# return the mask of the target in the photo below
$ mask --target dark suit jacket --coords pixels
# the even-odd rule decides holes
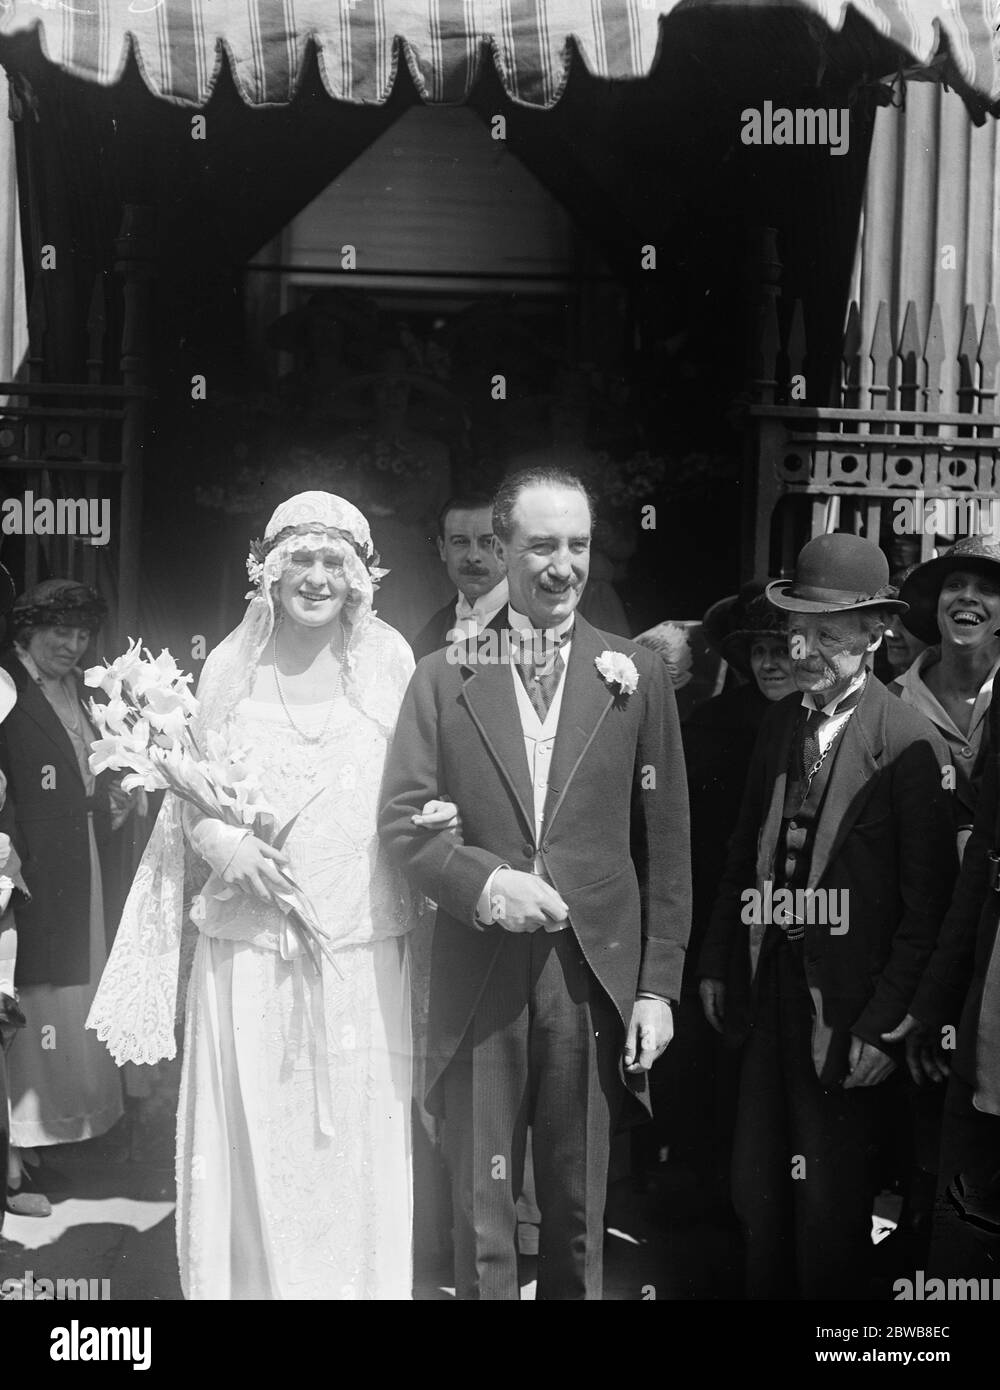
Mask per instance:
[[[87,798],[72,744],[56,714],[15,654],[9,652],[0,663],[15,681],[18,693],[17,704],[0,727],[0,765],[6,777],[13,842],[22,860],[22,872],[32,901],[14,905],[18,934],[16,982],[20,987],[46,983],[59,986],[87,983],[90,977],[89,946],[90,857],[86,815],[92,810],[98,849],[104,857],[110,837],[109,774],[100,775],[93,798]],[[91,693],[80,686],[84,700]]]
[[[1000,686],[990,704],[984,748],[984,770],[973,831],[965,847],[960,875],[934,952],[909,1012],[936,1029],[948,1024],[958,1027],[957,1047],[952,1064],[957,1075],[969,1085],[975,1086],[976,1043],[983,986],[1000,919],[1000,894],[993,890],[989,853],[1000,850],[997,831],[1000,820]]]
[[[540,845],[536,844],[532,790],[511,670],[506,664],[465,664],[453,647],[420,661],[403,703],[385,774],[380,829],[390,853],[419,889],[438,904],[432,961],[428,1053],[428,1106],[440,1105],[434,1089],[467,1029],[505,934],[498,925],[479,931],[473,923],[478,899],[492,871],[504,863],[529,871],[537,850],[555,887],[569,905],[571,924],[592,970],[627,1023],[638,988],[677,999],[689,929],[690,895],[688,808],[679,728],[673,694],[659,657],[625,639],[597,631],[578,615],[566,676]],[[638,690],[629,697],[615,696],[597,671],[594,658],[609,649],[629,655],[639,672]],[[418,830],[409,819],[429,798],[445,794],[460,807],[463,834]],[[506,607],[490,627],[499,635]],[[637,1086],[628,1087],[645,1096],[644,1078]]]
[[[432,616],[418,634],[412,644],[414,658],[417,663],[425,656],[446,646],[448,642],[448,635],[455,623],[457,594]]]
[[[692,929],[685,965],[685,988],[696,992],[698,958],[725,866],[727,843],[735,830],[752,754],[763,719],[772,706],[753,681],[731,688],[695,707],[681,725],[691,813],[692,881],[693,898]]]
[[[808,985],[821,993],[825,1020],[832,1029],[849,1031],[899,1059],[903,1049],[887,1047],[880,1036],[895,1027],[907,1012],[938,935],[957,869],[953,799],[941,771],[952,761],[946,744],[928,720],[889,694],[878,680],[870,676],[863,697],[838,741],[817,827],[808,887],[848,892],[848,931],[838,935],[816,921],[805,927],[804,960]],[[774,860],[781,824],[790,744],[802,700],[796,693],[774,705],[765,718],[755,748],[739,819],[699,963],[699,976],[726,980],[725,1031],[734,1043],[744,1039],[753,1022],[751,929],[742,921],[741,893],[773,879]]]

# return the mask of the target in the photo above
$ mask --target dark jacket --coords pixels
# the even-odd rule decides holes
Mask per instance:
[[[692,929],[685,966],[685,987],[694,987],[699,953],[725,867],[728,843],[735,829],[756,738],[771,704],[753,681],[729,689],[695,707],[681,726],[690,805],[692,861]]]
[[[71,742],[53,709],[15,654],[7,653],[0,662],[13,679],[18,691],[17,704],[0,727],[0,767],[6,776],[12,839],[22,861],[22,872],[32,900],[15,906],[18,935],[16,982],[19,987],[43,984],[62,986],[87,983],[90,977],[89,948],[90,865],[87,814],[93,812],[96,841],[103,860],[107,852],[111,825],[107,772],[98,779],[94,797],[87,797]],[[80,683],[81,698],[90,695]]]
[[[458,1047],[489,978],[504,932],[497,925],[478,931],[473,923],[478,900],[491,872],[503,864],[528,870],[539,852],[551,882],[569,906],[571,923],[588,963],[627,1024],[638,989],[678,998],[690,915],[688,808],[680,734],[673,694],[659,657],[627,640],[597,631],[578,614],[565,682],[561,712],[551,764],[542,842],[536,845],[532,789],[510,667],[501,663],[468,665],[452,660],[453,652],[439,651],[419,663],[404,700],[385,773],[380,831],[390,853],[419,890],[438,903],[433,950],[428,1045],[428,1106],[435,1108],[434,1087]],[[426,833],[410,821],[427,799],[446,794],[461,809],[462,840],[452,832]],[[628,654],[639,672],[638,688],[630,697],[615,696],[598,672],[594,660],[608,649]],[[634,1084],[625,1083],[646,1102],[645,1077]],[[489,628],[499,634],[506,607]]]
[[[957,869],[953,800],[942,771],[951,764],[947,746],[929,721],[891,695],[877,679],[869,678],[863,697],[839,739],[817,825],[808,888],[848,892],[848,931],[836,933],[818,922],[806,923],[803,955],[808,985],[822,995],[824,1019],[832,1029],[849,1031],[900,1060],[903,1048],[886,1046],[880,1035],[896,1027],[909,1009],[947,909]],[[699,976],[726,981],[725,1022],[730,1040],[739,1041],[753,1025],[753,934],[742,918],[742,893],[774,879],[774,861],[781,825],[790,746],[802,699],[795,693],[771,707],[755,747],[739,819],[699,964]]]
[[[934,952],[909,1011],[921,1021],[938,1029],[950,1024],[957,1027],[957,1046],[952,1063],[955,1073],[970,1086],[976,1086],[976,1044],[983,987],[1000,919],[1000,894],[994,888],[990,852],[1000,853],[1000,704],[1000,686],[994,692],[989,709],[987,730],[983,742],[984,770],[973,831],[965,847],[960,875]]]
[[[448,635],[456,621],[456,596],[434,614],[417,635],[412,644],[414,659],[417,663],[424,657],[448,645]]]

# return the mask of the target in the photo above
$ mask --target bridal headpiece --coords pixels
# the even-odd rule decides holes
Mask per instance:
[[[378,584],[388,571],[379,567],[379,557],[373,546],[368,522],[360,511],[349,502],[333,494],[315,491],[296,495],[279,506],[270,519],[263,540],[253,540],[246,561],[247,572],[253,587],[246,597],[250,600],[261,596],[273,610],[270,591],[272,584],[278,580],[293,554],[303,550],[318,550],[334,541],[344,548],[344,565],[350,588],[347,603],[349,608],[370,607]]]

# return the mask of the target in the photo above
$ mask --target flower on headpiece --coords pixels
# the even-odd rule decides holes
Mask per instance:
[[[245,562],[249,580],[253,587],[244,597],[250,599],[260,594],[265,558],[267,552],[259,539],[253,539],[250,544],[250,549]]]
[[[625,696],[633,694],[638,687],[638,671],[630,658],[622,652],[607,650],[594,660],[598,672],[609,686],[618,688],[616,693]]]

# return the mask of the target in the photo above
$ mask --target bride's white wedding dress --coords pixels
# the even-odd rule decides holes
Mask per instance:
[[[152,1063],[176,1055],[176,1017],[187,939],[197,935],[185,1013],[185,1040],[177,1140],[177,1237],[182,1287],[189,1299],[406,1299],[411,1296],[410,1029],[404,935],[413,924],[408,893],[378,852],[376,817],[383,763],[414,662],[409,647],[371,608],[378,570],[366,520],[351,504],[330,494],[310,491],[283,502],[268,522],[261,562],[251,556],[247,567],[256,588],[240,626],[212,651],[202,672],[192,733],[203,749],[213,731],[245,750],[280,825],[299,815],[285,844],[292,875],[325,932],[335,965],[322,956],[318,973],[280,910],[226,886],[222,875],[245,831],[199,815],[168,792],[130,890],[115,941],[87,1021],[118,1062]],[[318,706],[295,706],[291,717],[268,697],[277,692],[260,659],[275,627],[274,590],[293,553],[330,542],[346,536],[343,563],[350,590],[342,625],[344,694]]]
[[[408,922],[391,873],[378,858],[374,824],[386,739],[375,723],[339,696],[321,743],[306,742],[291,726],[280,704],[244,699],[234,712],[230,738],[249,750],[266,798],[282,825],[305,806],[285,846],[292,875],[331,937],[336,969],[323,957],[321,979],[306,956],[283,959],[292,941],[276,909],[238,893],[218,900],[215,891],[228,892],[217,875],[205,887],[187,1006],[177,1145],[178,1247],[183,1290],[188,1298],[405,1299],[411,1297],[410,1036],[404,938]],[[192,844],[218,869],[232,853],[232,829],[203,821],[191,834]],[[330,709],[328,704],[292,708],[295,722],[308,735],[320,734]],[[218,828],[224,844],[212,845]]]

